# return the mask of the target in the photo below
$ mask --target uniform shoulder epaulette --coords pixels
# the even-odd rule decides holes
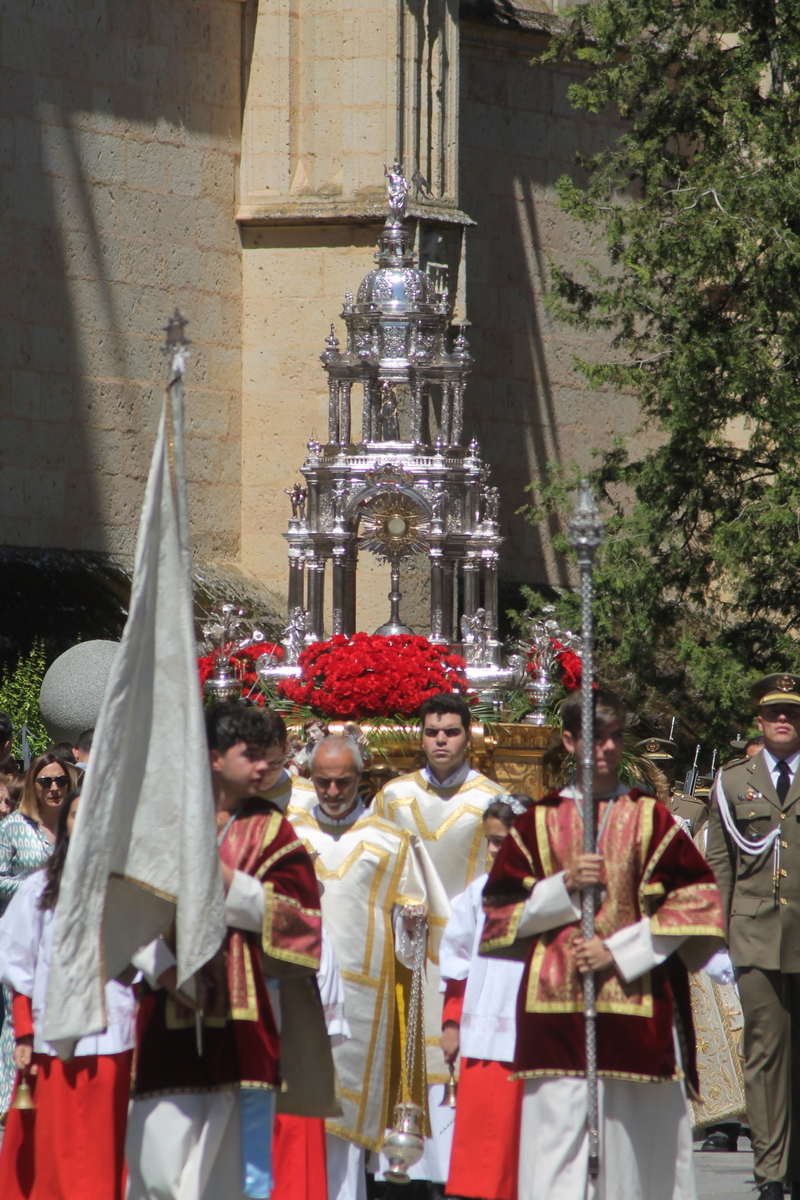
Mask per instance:
[[[722,765],[720,769],[724,772],[733,767],[741,765],[748,761],[747,755],[730,760]]]

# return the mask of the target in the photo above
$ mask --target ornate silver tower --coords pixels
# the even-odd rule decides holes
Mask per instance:
[[[332,325],[321,360],[329,381],[328,444],[311,441],[301,470],[306,484],[290,490],[293,514],[286,537],[289,548],[289,618],[305,609],[305,640],[312,641],[323,637],[323,601],[327,563],[332,562],[332,633],[355,633],[357,557],[360,549],[370,552],[392,565],[391,612],[380,633],[410,632],[400,618],[399,570],[402,558],[425,552],[430,564],[430,640],[439,644],[459,640],[459,616],[468,617],[474,629],[476,614],[483,608],[481,639],[485,659],[499,664],[497,629],[498,490],[488,486],[488,472],[474,440],[467,448],[461,446],[464,390],[472,362],[462,326],[450,345],[452,308],[447,292],[437,292],[430,276],[415,267],[412,230],[404,223],[408,185],[397,162],[388,174],[389,211],[376,254],[377,266],[362,281],[355,299],[347,293],[341,315],[346,327],[346,344],[342,347]],[[360,441],[354,439],[353,405],[361,400]],[[457,614],[457,572],[463,577],[463,612]]]

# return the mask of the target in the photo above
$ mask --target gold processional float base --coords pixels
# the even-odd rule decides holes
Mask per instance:
[[[522,793],[537,800],[564,780],[561,773],[564,756],[560,748],[560,734],[553,726],[500,722],[475,722],[471,728],[471,744],[468,756],[471,766],[502,786],[505,791]],[[326,721],[330,734],[340,735],[350,731],[356,723],[369,743],[370,759],[365,767],[363,791],[373,794],[392,779],[420,768],[425,759],[420,756],[420,727],[414,724],[381,726],[371,723]],[[289,736],[302,736],[302,726],[288,720],[287,724]]]

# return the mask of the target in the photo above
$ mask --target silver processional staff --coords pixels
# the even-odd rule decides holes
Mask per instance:
[[[581,698],[582,706],[581,737],[581,787],[583,795],[583,853],[597,853],[596,822],[593,791],[594,759],[593,663],[593,631],[592,616],[593,594],[593,570],[596,554],[603,537],[603,523],[586,479],[580,485],[575,511],[569,523],[568,534],[570,545],[575,549],[580,572],[582,662]],[[583,978],[586,1053],[587,1121],[589,1140],[589,1177],[597,1178],[599,1171],[599,1139],[595,989],[595,973],[590,971]],[[582,934],[585,941],[593,939],[597,889],[590,886],[582,891]]]

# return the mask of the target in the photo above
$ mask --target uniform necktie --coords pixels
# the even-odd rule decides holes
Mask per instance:
[[[784,803],[789,790],[791,774],[787,762],[783,760],[779,760],[776,764],[776,769],[778,773],[778,779],[776,785],[776,791],[782,806]]]

